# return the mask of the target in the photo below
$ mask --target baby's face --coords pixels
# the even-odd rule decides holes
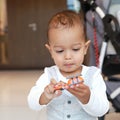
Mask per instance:
[[[50,44],[49,48],[52,57],[55,63],[59,68],[64,75],[68,75],[70,73],[76,73],[81,72],[81,64],[82,64],[84,59],[84,55],[86,54],[89,43],[84,41],[83,31],[81,31],[80,27],[76,26],[75,26],[71,28],[67,28],[51,29],[49,32],[49,38]]]

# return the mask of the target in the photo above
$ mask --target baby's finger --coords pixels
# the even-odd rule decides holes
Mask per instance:
[[[46,88],[46,91],[50,94],[54,93],[54,89],[53,85],[49,84]]]
[[[56,84],[58,82],[53,78],[52,77],[51,82],[52,84]]]

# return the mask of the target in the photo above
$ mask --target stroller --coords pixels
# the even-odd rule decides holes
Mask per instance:
[[[100,49],[99,58],[98,57],[98,50],[93,52],[95,52],[95,58],[93,59],[99,59],[93,62],[97,62],[94,65],[99,67],[105,79],[107,78],[107,80],[105,80],[105,82],[107,89],[107,95],[108,99],[112,104],[115,110],[115,112],[120,112],[120,4],[119,0],[115,1],[111,1],[111,6],[107,12],[110,12],[110,14],[106,14],[102,8],[97,5],[97,1],[99,3],[101,0],[98,1],[92,0],[80,0],[82,7],[83,11],[85,12],[86,18],[87,26],[89,26],[87,29],[88,31],[88,36],[94,36],[96,37],[90,39],[93,39],[100,36],[98,34],[98,36],[93,33],[93,35],[90,35],[89,28],[91,26],[91,29],[93,26],[93,28],[95,27],[90,24],[95,21],[90,21],[90,16],[87,16],[89,11],[91,12],[95,12],[95,17],[101,20],[104,27],[99,29],[103,29],[104,32],[100,35],[104,34],[103,39],[100,40],[98,44],[100,44],[100,41],[102,41],[101,46],[97,48]],[[100,120],[104,120],[105,115],[102,117],[98,119]],[[117,15],[115,16],[114,16],[116,11],[117,11]],[[115,4],[115,2],[119,2],[119,4]],[[93,63],[90,64],[93,65]],[[99,65],[98,63],[99,60]],[[106,2],[105,0],[104,2]]]

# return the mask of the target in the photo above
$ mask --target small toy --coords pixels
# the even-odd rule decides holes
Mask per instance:
[[[61,81],[54,86],[55,90],[64,90],[66,86],[69,86],[74,85],[80,83],[84,81],[82,77],[80,76],[76,76],[72,77],[69,77],[68,81],[69,82],[65,83]]]

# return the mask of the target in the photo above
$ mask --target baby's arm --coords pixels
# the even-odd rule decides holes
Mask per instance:
[[[68,89],[71,93],[77,97],[80,102],[80,103],[85,111],[90,114],[94,116],[98,116],[96,117],[104,115],[108,110],[109,108],[109,101],[107,100],[106,91],[106,87],[102,77],[100,73],[98,71],[97,74],[94,76],[91,87],[88,86],[90,85],[86,86],[88,85],[84,85],[84,83],[81,83],[75,86],[70,86],[73,87]]]
[[[45,105],[40,105],[39,102],[40,97],[43,92],[46,85],[50,83],[49,82],[46,78],[46,75],[43,73],[39,78],[36,83],[31,89],[28,95],[28,104],[31,109],[35,110],[39,110],[43,108],[44,106]]]
[[[33,86],[29,93],[28,98],[28,104],[31,109],[38,110],[42,109],[45,105],[49,103],[51,100],[52,99],[57,96],[61,94],[61,91],[53,91],[53,84],[55,84],[55,80],[54,83],[52,80],[51,82],[47,79],[45,78],[47,78],[44,72],[37,81],[35,86]]]
[[[106,87],[103,79],[100,73],[98,72],[97,71],[93,78],[92,86],[90,88],[91,93],[90,96],[89,102],[86,104],[82,104],[84,110],[88,113],[94,116],[99,116],[99,117],[104,115],[104,114],[108,112],[109,108],[109,102],[106,95]]]

